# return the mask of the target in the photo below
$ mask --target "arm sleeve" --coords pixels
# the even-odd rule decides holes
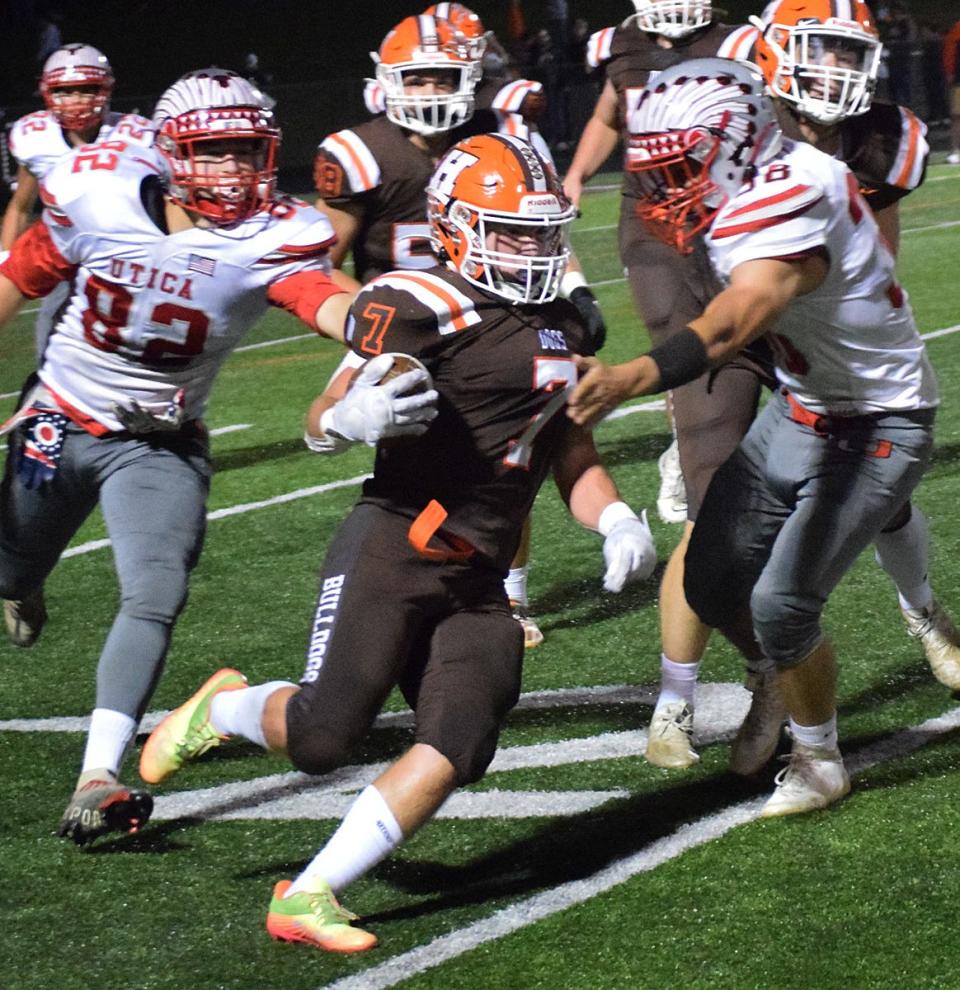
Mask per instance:
[[[320,332],[316,322],[317,309],[332,296],[345,291],[333,283],[328,274],[320,269],[294,273],[267,286],[267,297],[270,303],[291,313],[314,330]]]

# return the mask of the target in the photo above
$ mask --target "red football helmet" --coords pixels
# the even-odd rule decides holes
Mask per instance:
[[[861,0],[780,0],[768,4],[761,17],[750,19],[762,31],[756,45],[756,59],[774,96],[791,104],[799,114],[823,124],[833,124],[846,118],[866,113],[870,107],[878,76],[882,49],[877,30],[867,5]]]
[[[281,132],[274,124],[272,111],[262,105],[263,95],[248,81],[232,71],[216,68],[189,72],[166,90],[157,103],[153,119],[157,134],[155,145],[167,161],[171,172],[169,194],[185,208],[200,215],[217,225],[233,225],[264,209],[273,197],[276,179],[276,161]]]
[[[56,118],[61,127],[74,131],[84,131],[100,124],[106,111],[114,83],[112,69],[105,55],[93,46],[77,43],[63,46],[52,53],[45,62],[41,73],[39,89],[47,108]]]
[[[481,59],[486,49],[487,39],[480,17],[470,9],[462,4],[454,2],[441,2],[430,6],[422,13],[447,21],[468,40],[475,58]]]
[[[627,170],[639,174],[642,193],[637,212],[654,234],[686,255],[692,251],[695,237],[710,225],[718,210],[741,189],[756,167],[772,158],[781,148],[782,135],[762,77],[754,66],[721,58],[700,58],[681,63],[659,73],[642,94],[628,122]]]
[[[480,63],[466,38],[448,22],[428,15],[407,17],[387,35],[378,53],[373,55],[376,66],[376,78],[385,92],[387,118],[406,129],[425,135],[440,133],[453,129],[468,120],[474,113],[474,92],[480,73]],[[413,92],[404,84],[412,78],[433,73],[449,74],[449,92]]]
[[[484,134],[459,142],[443,156],[426,188],[433,246],[442,261],[475,285],[517,304],[543,304],[555,298],[569,258],[568,232],[577,212],[565,195],[556,173],[528,141],[508,135]]]
[[[673,39],[684,37],[710,24],[713,16],[711,0],[632,0],[637,11],[633,19],[641,30]]]

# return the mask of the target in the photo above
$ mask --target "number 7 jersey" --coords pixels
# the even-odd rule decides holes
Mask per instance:
[[[327,252],[335,236],[325,216],[296,200],[277,199],[270,208],[232,227],[194,227],[174,233],[165,232],[162,158],[153,150],[129,147],[122,141],[84,147],[58,164],[42,184],[43,218],[19,240],[2,270],[29,298],[47,293],[58,281],[72,279],[73,295],[48,345],[38,374],[66,411],[94,433],[122,429],[113,409],[134,399],[148,411],[162,412],[182,388],[186,418],[200,419],[219,366],[271,303],[301,313],[304,298],[316,306],[337,290],[330,281]]]

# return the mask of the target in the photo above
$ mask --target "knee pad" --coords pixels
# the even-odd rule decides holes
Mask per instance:
[[[333,771],[347,762],[355,740],[345,738],[340,734],[316,728],[307,733],[292,731],[288,721],[288,731],[287,752],[293,766],[302,772],[313,775],[319,775]]]

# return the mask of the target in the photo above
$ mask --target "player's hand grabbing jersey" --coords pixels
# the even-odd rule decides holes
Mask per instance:
[[[480,291],[454,272],[437,267],[425,272],[393,272],[377,278],[362,290],[352,307],[347,330],[350,346],[366,358],[393,351],[409,353],[424,361],[439,393],[439,413],[425,435],[413,441],[378,447],[374,478],[365,485],[364,498],[413,519],[434,499],[449,513],[443,530],[463,539],[499,568],[508,567],[518,541],[520,528],[550,465],[551,457],[571,426],[561,406],[537,421],[552,398],[577,380],[572,354],[591,354],[586,333],[576,308],[562,299],[540,307],[513,306]],[[543,425],[533,441],[517,443],[535,420]]]
[[[838,414],[864,414],[882,410],[918,408],[937,405],[936,384],[905,293],[896,282],[893,259],[858,188],[858,182],[846,166],[810,146],[788,141],[779,157],[761,168],[758,177],[720,210],[706,237],[712,262],[720,276],[727,279],[740,264],[757,259],[791,258],[809,252],[821,252],[830,264],[827,278],[818,288],[793,300],[777,325],[773,341],[778,377],[807,409]]]
[[[336,290],[329,278],[328,249],[334,238],[328,219],[307,204],[281,197],[267,210],[231,228],[192,228],[171,235],[165,232],[160,156],[154,151],[114,143],[83,148],[56,165],[42,186],[44,216],[19,239],[1,270],[28,298],[43,295],[59,281],[73,279],[73,297],[47,347],[39,375],[67,411],[94,433],[122,429],[112,409],[132,397],[148,412],[162,413],[182,388],[186,420],[201,418],[214,377],[224,359],[271,303],[292,310],[309,322],[317,307]]]
[[[38,179],[42,179],[61,158],[75,149],[68,141],[55,116],[49,111],[44,110],[29,114],[16,121],[10,131],[9,140],[10,150],[16,160]],[[104,117],[102,125],[93,143],[101,143],[105,141],[121,141],[131,146],[136,145],[147,147],[152,144],[154,135],[150,121],[138,115],[109,112]]]
[[[361,224],[353,243],[356,278],[362,282],[394,269],[426,269],[436,264],[429,244],[429,225],[427,221],[425,188],[436,166],[434,159],[411,142],[404,130],[384,117],[377,117],[360,125],[330,134],[321,143],[316,157],[314,175],[318,195],[334,207],[356,204],[363,210]],[[490,132],[500,132],[528,138],[527,130],[518,116],[478,110],[469,121],[449,133],[449,147],[468,136]]]

